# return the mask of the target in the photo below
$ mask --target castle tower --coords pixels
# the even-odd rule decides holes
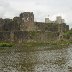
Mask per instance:
[[[64,18],[63,20],[61,16],[57,16],[56,19],[56,23],[60,24],[65,23],[65,22]]]
[[[49,18],[49,14],[47,18],[45,18],[45,23],[51,23],[51,20]]]
[[[49,18],[45,18],[45,23],[51,23],[51,20]]]
[[[33,12],[23,12],[25,13],[21,13],[20,16],[21,21],[22,21],[20,26],[20,30],[23,31],[33,31],[34,29],[34,16]]]

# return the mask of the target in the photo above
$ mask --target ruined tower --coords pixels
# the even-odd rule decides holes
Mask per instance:
[[[34,29],[34,16],[33,12],[23,12],[25,13],[21,13],[20,16],[21,21],[20,30],[23,31],[33,31]]]

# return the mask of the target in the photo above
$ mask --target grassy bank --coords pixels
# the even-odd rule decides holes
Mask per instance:
[[[23,51],[35,51],[48,50],[54,50],[59,49],[68,48],[68,46],[72,43],[66,40],[58,40],[60,41],[56,41],[46,42],[27,42],[26,44],[26,42],[18,44],[17,44],[15,48],[17,48],[16,50],[17,52],[20,51],[18,52]]]
[[[46,46],[50,46],[48,45],[53,46],[63,46],[72,44],[72,41],[66,40],[58,40],[56,41],[43,42],[28,42],[16,43],[3,42],[0,42],[0,47],[11,47],[16,46],[14,47],[19,46],[28,47],[30,47],[28,48],[33,47]]]
[[[72,43],[72,42],[71,42],[67,40],[59,40],[57,41],[44,42],[26,42],[18,44],[19,45],[26,47],[31,47],[42,46],[55,45],[60,45],[58,46],[62,45],[60,46],[67,45],[68,45]]]
[[[26,42],[28,43],[24,42],[26,43],[17,44],[15,48],[15,52],[25,52],[23,51],[28,52],[34,51],[32,52],[36,51],[40,51],[53,50],[59,49],[68,48],[70,42],[66,41],[53,41],[51,42],[45,42],[47,43],[43,42],[45,43],[41,42]]]
[[[48,50],[54,50],[59,49],[68,48],[69,45],[72,44],[72,42],[71,42],[67,40],[57,40],[59,41],[55,41],[45,42],[27,42],[15,44],[11,43],[0,43],[0,48],[1,46],[0,50],[4,50],[2,51],[7,50],[5,51],[9,50],[14,49],[15,52],[20,52],[24,51],[22,52],[27,51],[35,51]],[[10,47],[11,47],[11,48],[10,49]]]

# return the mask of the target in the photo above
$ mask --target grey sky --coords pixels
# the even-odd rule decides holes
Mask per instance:
[[[66,23],[70,25],[71,28],[72,26],[72,3],[71,5],[72,1],[72,0],[0,0],[0,17],[7,18],[5,17],[12,18],[15,16],[18,16],[21,12],[28,11],[34,12],[35,17],[35,21],[44,21],[44,18],[48,16],[49,15],[51,20],[55,20],[55,17],[60,15],[65,19]]]

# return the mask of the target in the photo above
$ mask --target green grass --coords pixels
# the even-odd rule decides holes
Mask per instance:
[[[21,43],[20,45],[24,46],[25,47],[32,47],[41,46],[45,46],[49,44],[50,43],[46,43],[38,42],[29,42],[25,43]]]
[[[12,47],[14,44],[13,43],[1,42],[0,43],[0,47]]]

